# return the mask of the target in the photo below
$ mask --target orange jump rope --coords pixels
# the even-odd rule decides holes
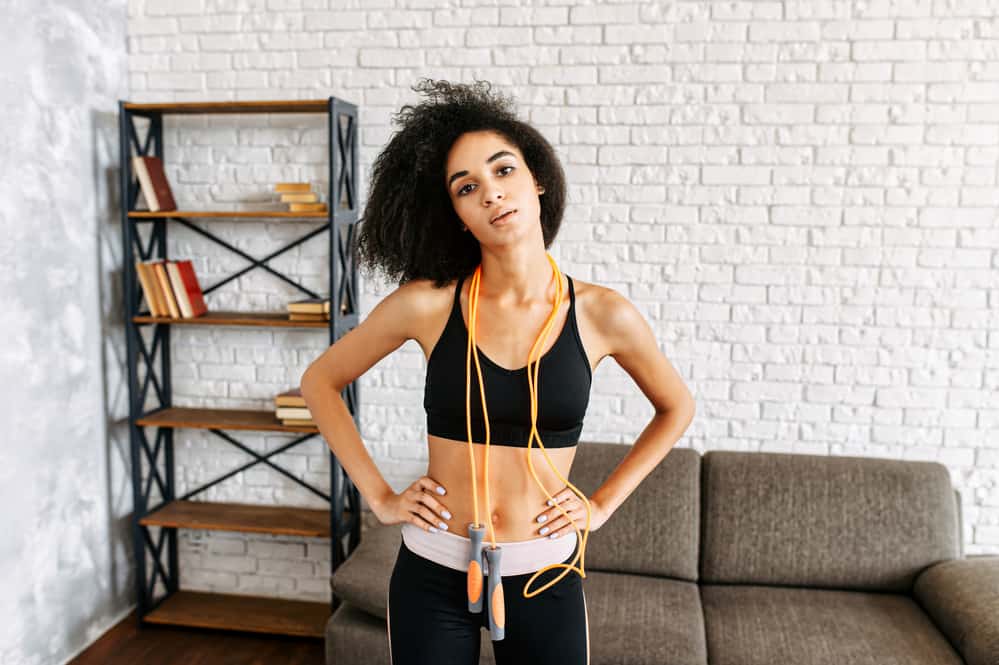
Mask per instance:
[[[486,512],[490,513],[489,481],[488,468],[490,433],[484,388],[477,348],[475,344],[479,286],[482,269],[481,263],[476,269],[470,285],[468,349],[466,359],[466,415],[473,494],[474,523],[468,525],[471,544],[467,574],[467,592],[470,612],[480,613],[483,606],[483,553],[488,563],[488,589],[491,640],[498,641],[504,638],[505,608],[500,572],[501,550],[495,539],[495,531],[490,519],[489,524],[491,546],[483,548],[482,544],[486,530],[479,517],[475,461],[472,442],[470,395],[471,390],[470,367],[473,348],[485,424],[485,444],[484,465]],[[555,502],[535,473],[531,456],[531,448],[535,437],[547,461],[557,476],[580,497],[586,507],[587,517],[584,532],[580,538],[577,554],[569,564],[561,563],[552,564],[538,570],[524,585],[523,598],[531,598],[553,585],[573,569],[585,580],[585,550],[591,518],[591,506],[585,495],[563,477],[548,455],[537,431],[537,379],[541,354],[563,299],[562,274],[551,255],[546,253],[556,282],[556,295],[552,311],[529,353],[527,371],[531,403],[531,415],[532,427],[525,455],[528,467],[534,479],[548,498],[549,505],[555,505],[574,527],[578,537],[581,532],[575,522],[561,506]],[[544,571],[559,567],[566,568],[563,572],[536,591],[528,594],[528,586]],[[573,564],[578,560],[580,564],[578,568]],[[533,361],[533,378],[530,370]]]

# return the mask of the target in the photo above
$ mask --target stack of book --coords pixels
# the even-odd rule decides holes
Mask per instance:
[[[295,388],[275,395],[275,415],[284,425],[293,426],[316,426],[299,388]]]
[[[287,308],[289,315],[289,320],[296,321],[328,321],[330,318],[330,297],[313,298],[294,301],[287,303]]]
[[[286,183],[275,184],[275,191],[280,194],[280,201],[287,204],[289,212],[326,212],[326,204],[319,201],[319,195],[311,190],[310,183]]]
[[[202,292],[190,260],[173,261],[164,260],[140,262],[136,261],[135,268],[147,304],[151,314],[156,317],[178,318],[194,318],[202,315],[207,311]]]
[[[168,182],[166,178],[162,161],[159,157],[143,156],[135,156],[132,161],[134,170],[140,185],[141,192],[148,208],[151,212],[176,210],[176,205]]]

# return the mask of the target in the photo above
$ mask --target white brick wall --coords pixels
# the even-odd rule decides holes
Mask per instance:
[[[163,3],[129,2],[130,85],[134,101],[343,97],[361,108],[361,201],[372,159],[394,130],[388,119],[402,104],[420,99],[408,87],[422,76],[464,81],[484,77],[517,97],[522,113],[557,146],[571,184],[565,226],[551,253],[572,276],[618,289],[644,311],[665,352],[696,395],[700,411],[680,446],[937,460],[946,465],[963,494],[967,553],[999,552],[999,91],[999,1],[894,0],[798,2],[537,2],[529,9],[468,0],[457,9],[439,2],[211,1]],[[319,117],[169,118],[167,140],[169,170],[181,202],[226,208],[258,202],[276,179],[325,178],[325,130]],[[177,404],[264,407],[325,348],[325,333],[179,328],[173,337]],[[264,589],[277,594],[325,599],[326,548],[297,540],[208,533],[185,536],[183,580],[186,588]],[[422,352],[412,341],[363,376],[362,436],[390,483],[399,490],[425,469]],[[583,438],[631,443],[653,411],[630,378],[609,359],[596,372]],[[177,432],[181,492],[247,456],[198,430]],[[211,498],[319,505],[317,498],[270,471],[256,467],[224,484]],[[296,292],[258,269],[209,298],[209,307],[279,309]],[[309,228],[309,224],[212,222],[232,241],[257,257]],[[192,234],[171,226],[171,255],[191,255],[206,283],[246,262]],[[326,239],[313,240],[274,263],[318,289],[326,280]],[[327,487],[326,450],[317,442],[279,457],[315,483]],[[363,317],[390,286],[364,284]],[[285,436],[242,436],[264,450],[280,445]]]

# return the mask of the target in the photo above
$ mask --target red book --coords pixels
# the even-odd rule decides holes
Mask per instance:
[[[176,210],[176,205],[168,182],[165,175],[162,161],[159,157],[135,156],[133,160],[133,167],[140,184],[143,196],[151,212]]]
[[[167,267],[180,312],[183,318],[192,318],[200,316],[207,311],[202,292],[195,274],[191,260],[170,261]]]

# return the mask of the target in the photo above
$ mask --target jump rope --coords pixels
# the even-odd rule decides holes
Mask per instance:
[[[469,292],[469,318],[468,349],[466,357],[466,416],[469,457],[472,477],[474,522],[468,525],[469,535],[471,542],[467,572],[468,607],[471,613],[481,613],[483,608],[483,553],[488,564],[488,579],[487,594],[490,604],[489,620],[491,640],[502,640],[505,632],[505,606],[500,571],[502,550],[496,541],[492,520],[488,520],[491,546],[482,546],[486,530],[479,517],[475,459],[472,445],[471,414],[471,360],[473,348],[485,424],[485,442],[484,465],[486,512],[490,512],[489,480],[488,469],[490,434],[488,415],[478,349],[475,343],[479,287],[482,269],[481,262],[473,275]],[[548,498],[548,505],[557,507],[575,529],[578,537],[581,530],[560,504],[556,503],[535,473],[531,456],[532,443],[535,438],[547,461],[557,476],[581,498],[587,510],[586,524],[576,555],[570,563],[555,563],[540,569],[526,582],[522,593],[524,598],[531,598],[553,585],[571,570],[586,578],[584,567],[585,553],[591,518],[591,507],[587,497],[566,479],[548,456],[537,430],[537,380],[541,354],[563,299],[562,274],[552,256],[546,252],[556,283],[556,294],[551,314],[529,353],[527,373],[531,403],[531,430],[525,455],[528,467],[534,479]],[[547,570],[559,567],[566,568],[563,572],[536,591],[528,594],[528,587],[541,574]],[[539,357],[533,359],[537,348]],[[578,568],[573,564],[578,560],[580,564]],[[532,378],[531,367],[532,360],[534,365]]]

